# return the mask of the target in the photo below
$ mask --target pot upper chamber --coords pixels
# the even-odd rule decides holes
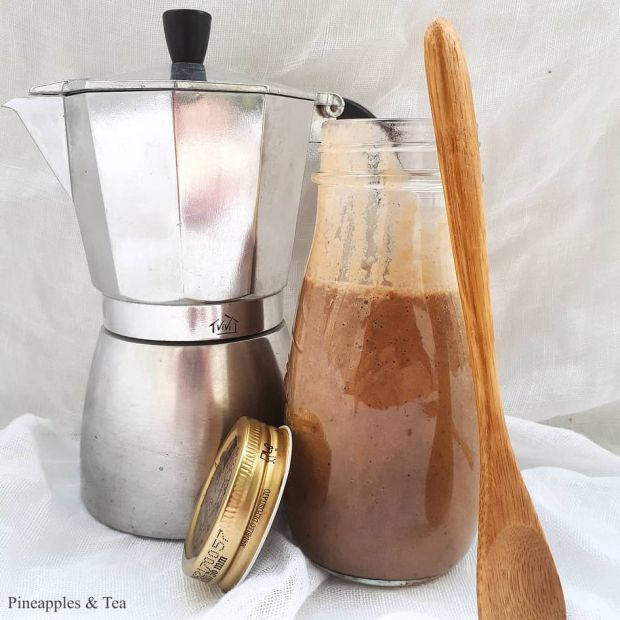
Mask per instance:
[[[250,296],[266,297],[282,289],[286,282],[305,167],[307,143],[319,107],[322,115],[338,116],[342,101],[337,95],[316,94],[262,81],[203,65],[209,37],[211,17],[202,11],[182,10],[165,12],[164,25],[172,63],[161,69],[97,80],[87,79],[71,80],[33,88],[21,116],[49,162],[74,201],[93,283],[107,297],[150,303],[220,302]],[[26,119],[28,108],[48,118],[48,124]],[[60,161],[65,146],[67,162]]]

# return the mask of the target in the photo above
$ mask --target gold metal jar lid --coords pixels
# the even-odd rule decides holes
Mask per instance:
[[[238,420],[222,443],[211,470],[199,494],[184,546],[183,570],[188,576],[218,585],[221,590],[228,591],[244,579],[258,555],[271,526],[281,499],[290,467],[292,441],[290,428],[284,426],[277,428],[251,418],[243,417]]]

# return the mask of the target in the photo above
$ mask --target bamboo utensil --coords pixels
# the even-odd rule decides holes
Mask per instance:
[[[453,251],[468,341],[477,408],[480,443],[480,490],[477,569],[478,616],[484,620],[547,620],[564,619],[566,615],[563,593],[554,562],[531,500],[523,481],[511,446],[503,414],[498,382],[489,290],[482,185],[477,129],[468,70],[458,35],[450,23],[439,18],[428,27],[425,37],[425,66]]]

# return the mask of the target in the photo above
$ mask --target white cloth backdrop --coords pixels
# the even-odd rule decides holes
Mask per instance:
[[[0,0],[0,101],[26,94],[30,86],[66,78],[113,74],[168,62],[159,15],[174,6],[205,8],[214,15],[208,62],[296,86],[336,91],[359,101],[381,116],[421,116],[429,113],[423,68],[422,39],[425,26],[437,15],[446,15],[459,27],[468,56],[478,115],[485,182],[492,287],[503,394],[507,413],[537,421],[612,406],[609,419],[620,407],[620,7],[617,0],[486,1],[370,0],[177,1],[173,0],[51,0],[44,2]],[[0,111],[0,425],[27,411],[57,420],[73,432],[77,432],[90,359],[101,320],[100,297],[91,285],[73,207],[12,110]],[[291,280],[297,282],[306,257],[296,257]],[[306,236],[312,222],[299,223]],[[289,309],[294,304],[295,293],[288,294]]]
[[[161,11],[180,6],[208,9],[214,17],[208,62],[294,86],[335,91],[359,101],[381,116],[419,116],[428,114],[421,39],[427,23],[440,14],[450,18],[460,30],[469,61],[478,115],[485,182],[492,287],[503,397],[508,415],[572,427],[611,447],[620,447],[620,6],[616,0],[485,1],[337,0],[212,1],[136,0],[0,0],[0,101],[26,94],[30,86],[65,78],[119,73],[168,61],[160,23]],[[27,412],[48,420],[19,417],[0,436],[0,610],[7,595],[83,595],[86,590],[133,598],[133,616],[176,618],[205,609],[217,599],[211,590],[180,578],[177,545],[131,539],[103,528],[90,519],[77,501],[76,441],[88,367],[101,318],[100,297],[91,286],[73,207],[13,112],[1,110],[0,123],[0,428]],[[546,465],[565,469],[533,469],[525,475],[548,529],[574,618],[620,618],[618,527],[618,477],[618,462],[608,453],[568,431],[512,420],[520,452],[529,466]],[[301,618],[317,613],[388,618],[464,618],[473,616],[473,555],[448,577],[424,588],[387,593],[338,584],[309,566],[281,534],[273,534],[252,579],[240,592],[219,600],[208,617],[288,617],[301,605]],[[305,256],[294,259],[291,282],[299,282]],[[308,214],[298,225],[302,239],[310,234],[312,219]],[[286,300],[291,314],[297,291],[289,289]]]

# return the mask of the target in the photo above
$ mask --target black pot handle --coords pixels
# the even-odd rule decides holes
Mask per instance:
[[[350,99],[344,98],[345,106],[343,113],[337,118],[346,120],[348,119],[375,118],[375,115],[366,108],[360,104]]]

